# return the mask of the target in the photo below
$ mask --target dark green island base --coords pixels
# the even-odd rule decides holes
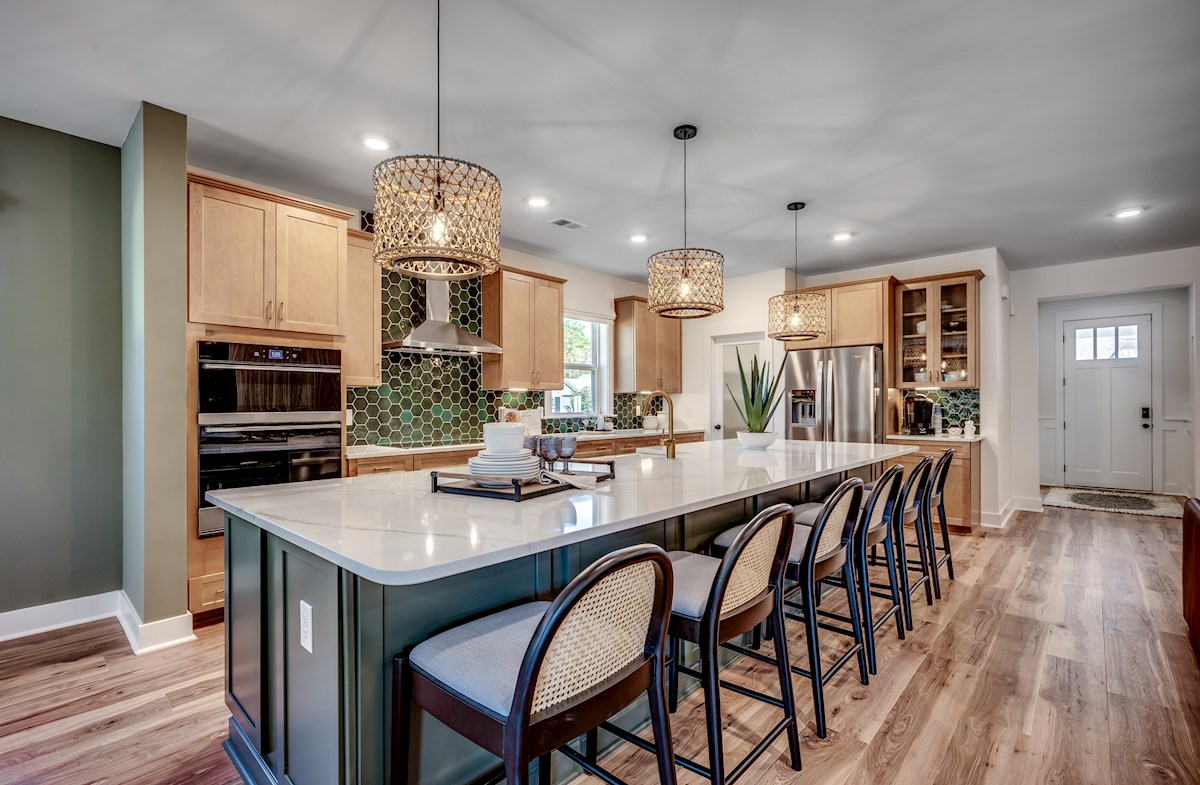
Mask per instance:
[[[510,605],[553,598],[583,567],[610,551],[636,543],[655,543],[669,550],[699,550],[724,529],[748,520],[757,509],[779,502],[797,503],[826,495],[847,473],[839,473],[684,515],[416,585],[386,586],[368,581],[234,515],[226,513],[226,701],[232,714],[225,748],[245,782],[257,785],[292,782],[296,785],[383,785],[390,782],[391,668],[394,656],[444,629]],[[413,785],[465,785],[494,767],[499,761],[424,714],[413,717],[411,743],[418,750],[410,780]],[[300,601],[311,605],[313,653],[301,648]],[[647,713],[643,705],[634,705],[621,719],[623,726],[638,727]],[[561,779],[575,774],[555,757]],[[870,465],[850,473],[866,476],[875,468]]]

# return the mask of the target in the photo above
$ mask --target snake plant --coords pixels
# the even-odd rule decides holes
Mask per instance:
[[[750,432],[759,433],[765,432],[782,398],[782,392],[779,388],[784,370],[782,363],[772,382],[769,364],[759,365],[757,355],[753,356],[749,379],[740,356],[740,351],[736,349],[741,388],[741,401],[727,383],[726,387],[739,413]]]

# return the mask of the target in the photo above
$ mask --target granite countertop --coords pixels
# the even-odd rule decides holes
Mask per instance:
[[[570,490],[520,502],[431,492],[427,472],[395,472],[356,477],[208,492],[205,498],[226,511],[370,581],[386,585],[417,584],[522,557],[887,460],[916,451],[916,446],[779,440],[765,451],[745,450],[735,439],[681,444],[675,460],[636,454],[615,457],[615,479],[601,483],[594,491]]]
[[[473,449],[478,450],[484,449],[484,443],[472,443],[446,444],[428,446],[402,447],[387,445],[355,445],[346,447],[346,458],[352,460],[409,455],[419,453],[465,450]],[[604,432],[590,431],[560,434],[546,433],[542,435],[551,436],[575,436],[582,440],[597,440],[619,438],[630,438],[651,436],[660,437],[660,431],[653,429],[625,429]],[[696,433],[704,433],[703,429],[681,429],[676,431],[676,435]]]
[[[973,437],[959,436],[955,437],[948,434],[938,435],[929,434],[922,435],[893,434],[886,437],[889,440],[946,442],[970,443],[983,441],[983,436],[978,434]]]

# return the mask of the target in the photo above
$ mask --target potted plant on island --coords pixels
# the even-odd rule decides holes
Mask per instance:
[[[753,356],[749,379],[738,351],[737,357],[741,388],[741,398],[726,384],[727,389],[741,417],[746,425],[746,430],[737,430],[737,437],[745,448],[759,450],[766,449],[776,440],[776,433],[766,431],[782,397],[782,392],[779,388],[784,369],[782,364],[772,382],[769,364],[759,365],[757,355]]]

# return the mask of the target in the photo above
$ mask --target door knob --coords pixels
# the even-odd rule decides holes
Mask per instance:
[[[1151,427],[1149,423],[1143,423],[1142,426],[1143,429],[1148,429]]]
[[[719,431],[720,429],[721,431],[722,427],[720,424],[715,424],[714,427],[714,429]]]

